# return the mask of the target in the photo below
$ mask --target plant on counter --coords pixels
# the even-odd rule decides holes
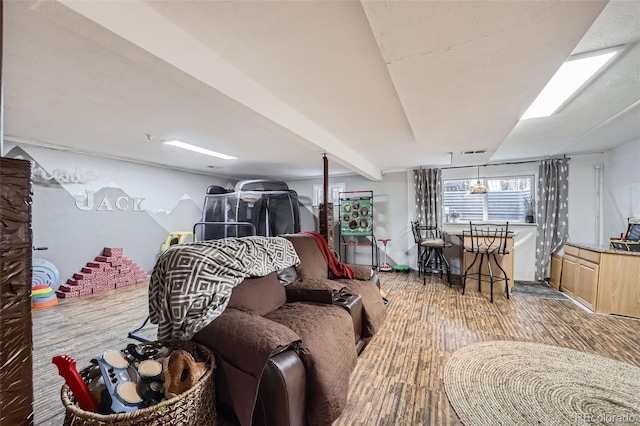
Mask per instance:
[[[534,220],[536,208],[536,201],[534,197],[527,197],[523,199],[524,208],[525,212],[525,222],[528,223],[534,223]]]

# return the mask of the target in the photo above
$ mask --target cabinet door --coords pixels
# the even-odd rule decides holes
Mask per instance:
[[[575,279],[577,263],[577,258],[573,256],[569,255],[565,253],[562,264],[561,283],[561,290],[574,297],[575,291]]]
[[[583,259],[579,259],[577,266],[575,280],[575,297],[589,308],[595,310],[597,292],[599,275],[599,264]]]
[[[551,256],[550,267],[550,273],[549,284],[554,288],[558,290],[560,289],[560,285],[562,268],[562,261],[563,257],[555,253]]]

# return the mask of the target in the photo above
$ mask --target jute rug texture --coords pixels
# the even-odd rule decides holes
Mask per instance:
[[[640,367],[635,366],[607,358],[570,349],[535,343],[500,341],[492,341],[467,346],[455,352],[444,368],[444,383],[447,397],[463,424],[467,426],[478,425],[575,425],[640,424]]]

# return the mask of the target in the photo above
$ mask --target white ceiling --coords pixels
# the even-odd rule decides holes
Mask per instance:
[[[380,179],[383,173],[433,165],[459,165],[518,160],[584,152],[599,152],[640,137],[640,2],[556,1],[519,2],[425,1],[234,1],[5,1],[4,46],[5,135],[8,139],[230,177],[295,179],[322,174],[322,152],[329,156],[332,175],[356,172],[371,179]],[[574,100],[552,117],[517,122],[522,114],[568,55],[626,43],[623,55]],[[240,157],[228,162],[162,145],[161,140],[176,139]],[[488,149],[487,153],[461,157],[461,151]]]

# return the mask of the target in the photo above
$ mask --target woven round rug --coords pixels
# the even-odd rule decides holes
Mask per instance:
[[[444,383],[447,396],[462,423],[466,425],[573,425],[640,424],[640,368],[615,360],[570,349],[534,343],[501,341],[492,341],[467,346],[455,352],[444,368]]]

